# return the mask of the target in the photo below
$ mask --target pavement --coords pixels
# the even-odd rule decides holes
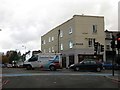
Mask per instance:
[[[107,78],[115,81],[120,82],[120,75],[113,75],[115,76],[112,75],[110,76],[104,76]]]

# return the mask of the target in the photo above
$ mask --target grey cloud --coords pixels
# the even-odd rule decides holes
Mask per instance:
[[[12,48],[19,46],[20,48],[22,44],[26,45],[29,49],[40,48],[40,39],[41,35],[42,35],[48,32],[48,31],[61,24],[65,21],[71,18],[75,14],[100,15],[106,16],[105,17],[105,25],[107,25],[107,27],[112,27],[113,29],[116,25],[115,22],[116,20],[111,20],[109,19],[114,19],[113,17],[114,15],[109,16],[111,15],[110,10],[112,10],[112,7],[108,0],[105,1],[101,0],[95,0],[91,1],[85,0],[68,0],[60,1],[62,0],[55,1],[57,0],[53,0],[50,2],[47,1],[49,0],[45,0],[44,2],[39,1],[39,3],[37,3],[37,1],[30,1],[30,5],[28,2],[29,2],[29,0],[25,0],[25,3],[19,0],[20,4],[16,1],[15,0],[16,5],[12,4],[12,0],[11,1],[10,6],[11,5],[15,5],[13,6],[14,7],[6,6],[10,4],[8,3],[7,4],[2,0],[4,3],[4,5],[0,6],[0,24],[5,26],[11,29],[7,33],[11,32],[10,35],[11,42],[7,43],[6,43],[7,41],[2,42],[5,44],[11,45],[9,46],[11,47],[6,46],[2,48],[9,47],[7,48],[14,47]],[[7,2],[10,2],[9,0],[5,0]],[[111,21],[113,21],[114,23],[111,24]],[[26,9],[25,6],[25,4],[26,5]],[[24,11],[19,11],[22,10]],[[15,45],[12,44],[14,43]],[[33,4],[31,3],[33,2]],[[23,4],[23,8],[22,6]],[[28,6],[27,4],[28,3]],[[43,4],[40,4],[41,3]],[[15,7],[17,8],[14,8]],[[24,9],[25,8],[25,11]]]
[[[120,2],[119,0],[118,9],[118,29],[120,32]]]
[[[13,43],[12,42],[10,39],[6,39],[8,40],[4,40],[0,41],[0,45],[1,43],[0,47],[3,49],[8,49],[9,48],[10,49],[11,48]]]

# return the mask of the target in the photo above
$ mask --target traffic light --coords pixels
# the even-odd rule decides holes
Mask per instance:
[[[98,42],[95,42],[94,45],[94,51],[96,51],[97,53],[98,47]]]
[[[113,50],[115,47],[115,37],[112,35],[111,47]]]
[[[111,48],[114,49],[115,47],[115,41],[112,40],[111,43]]]
[[[104,45],[101,45],[101,52],[104,52]]]

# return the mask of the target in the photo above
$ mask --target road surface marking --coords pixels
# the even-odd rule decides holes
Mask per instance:
[[[1,88],[9,82],[9,80],[4,80],[1,86],[0,87]]]
[[[73,75],[82,76],[112,76],[112,74],[104,73],[105,74],[92,73],[84,73],[86,74],[80,73],[26,73],[28,74],[24,73],[26,74],[0,74],[0,77],[2,75],[4,77],[10,77],[23,76],[34,76],[47,75],[45,76],[50,75],[68,75],[75,76]],[[119,74],[114,74],[117,76]]]

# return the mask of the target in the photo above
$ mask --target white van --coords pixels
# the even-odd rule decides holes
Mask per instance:
[[[28,70],[36,68],[50,69],[51,71],[55,71],[57,69],[61,69],[62,68],[62,64],[61,59],[62,61],[61,54],[59,53],[38,53],[40,54],[36,54],[26,61],[24,62],[23,67],[24,67]]]

